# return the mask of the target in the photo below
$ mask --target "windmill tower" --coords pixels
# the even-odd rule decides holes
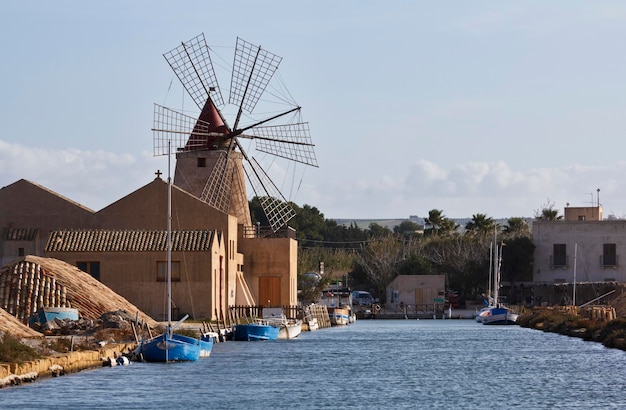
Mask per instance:
[[[307,122],[296,121],[275,125],[275,121],[300,112],[301,107],[293,105],[287,110],[242,126],[242,116],[252,113],[275,73],[282,58],[237,37],[228,103],[237,108],[237,114],[231,127],[221,111],[225,105],[211,58],[211,52],[202,33],[163,55],[189,95],[200,110],[199,117],[195,117],[155,104],[153,130],[155,155],[167,155],[170,142],[176,151],[175,185],[195,195],[215,208],[237,217],[239,223],[250,227],[251,221],[246,186],[246,178],[257,197],[273,231],[278,230],[295,216],[295,212],[274,183],[255,158],[247,154],[240,142],[242,138],[255,140],[257,151],[311,166],[318,167]]]

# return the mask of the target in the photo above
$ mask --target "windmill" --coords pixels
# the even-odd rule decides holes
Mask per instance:
[[[242,126],[242,118],[252,113],[275,73],[282,58],[237,37],[232,70],[228,103],[238,109],[233,123],[230,127],[222,111],[225,105],[211,58],[212,51],[207,45],[203,33],[168,52],[163,55],[186,91],[200,110],[197,118],[155,103],[153,125],[154,155],[169,155],[169,143],[176,151],[176,164],[174,184],[198,197],[213,207],[238,218],[238,223],[250,226],[251,222],[245,183],[246,177],[257,197],[273,231],[277,231],[295,216],[295,212],[257,160],[245,151],[240,140],[247,139],[254,140],[256,151],[310,166],[318,167],[310,135],[308,123],[297,120],[277,125],[273,123],[300,114],[301,107],[294,104],[286,110]]]

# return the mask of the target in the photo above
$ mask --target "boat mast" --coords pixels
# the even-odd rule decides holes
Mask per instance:
[[[167,335],[171,337],[171,195],[172,189],[170,169],[171,153],[171,141],[168,141],[168,174],[167,209]]]
[[[576,304],[576,275],[577,255],[577,243],[575,243],[574,263],[573,278],[573,305],[575,308]]]
[[[489,269],[488,290],[488,297],[492,297],[492,277],[493,273],[494,257],[493,253],[494,242],[490,242],[490,258]],[[493,303],[489,302],[489,306]]]

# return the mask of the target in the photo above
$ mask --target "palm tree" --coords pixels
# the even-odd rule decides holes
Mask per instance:
[[[529,227],[527,223],[523,218],[519,217],[512,217],[507,220],[507,224],[504,228],[504,232],[511,235],[516,237],[521,236],[529,236],[530,232]]]
[[[539,220],[550,221],[555,221],[563,219],[563,216],[558,216],[558,211],[554,207],[554,202],[552,202],[548,199],[546,203],[542,205],[541,210],[535,210],[535,219]]]
[[[479,213],[472,216],[472,220],[467,223],[465,227],[468,234],[485,236],[491,233],[494,229],[496,224],[493,218],[488,217],[484,214]]]
[[[424,219],[425,226],[429,227],[424,229],[424,233],[427,234],[437,235],[442,226],[445,222],[445,217],[443,214],[443,210],[433,209],[429,211],[428,217]]]

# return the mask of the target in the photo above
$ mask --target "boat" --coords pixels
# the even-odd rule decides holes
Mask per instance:
[[[142,342],[137,349],[136,354],[145,361],[150,362],[170,362],[197,361],[201,356],[201,351],[204,357],[208,356],[212,347],[212,342],[207,341],[203,341],[199,338],[194,338],[174,333],[174,330],[179,326],[187,319],[188,315],[186,315],[180,320],[172,326],[171,268],[171,254],[172,250],[171,231],[171,195],[172,185],[170,173],[170,148],[168,148],[168,162],[167,225],[167,325],[164,333]],[[206,352],[207,348],[209,351],[208,355]]]
[[[516,324],[519,316],[507,307],[501,305],[497,307],[495,306],[489,309],[486,314],[482,318],[482,323],[485,325],[511,325]]]
[[[239,341],[253,341],[274,340],[278,340],[278,338],[280,327],[271,323],[264,319],[259,319],[257,318],[248,323],[242,323],[234,325],[234,340]]]
[[[503,304],[499,302],[500,269],[502,258],[502,245],[498,249],[497,241],[494,241],[494,253],[492,254],[493,268],[494,295],[492,304],[486,308],[482,310],[479,316],[477,316],[477,321],[479,321],[485,325],[513,325],[517,323],[519,315],[514,312]]]
[[[356,315],[352,309],[352,294],[349,288],[338,286],[332,286],[322,293],[319,303],[325,305],[328,311],[330,321],[332,326],[340,326],[347,325],[354,322],[356,319]]]
[[[283,340],[292,339],[298,337],[302,330],[302,325],[303,321],[300,319],[289,319],[285,316],[282,308],[263,308],[263,319],[274,325],[279,327],[278,340]]]
[[[28,320],[29,324],[32,327],[36,322],[44,326],[49,322],[56,320],[54,319],[65,320],[70,320],[74,321],[79,319],[79,314],[77,308],[59,307],[42,307],[35,312]]]
[[[200,339],[200,353],[199,358],[206,358],[210,356],[214,343],[219,340],[219,335],[214,332],[203,333]]]

